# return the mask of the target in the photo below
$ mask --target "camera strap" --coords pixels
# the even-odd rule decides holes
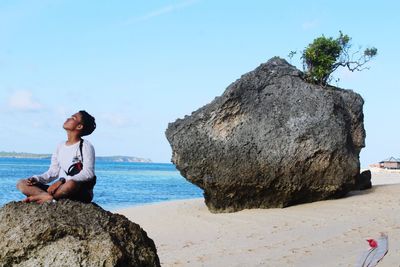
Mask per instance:
[[[82,138],[80,141],[79,150],[80,148],[81,160],[83,164],[83,151],[82,153],[83,144],[84,140]]]

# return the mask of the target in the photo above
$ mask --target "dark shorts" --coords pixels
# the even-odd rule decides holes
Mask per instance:
[[[67,198],[69,199],[86,203],[90,203],[92,201],[93,197],[93,188],[96,182],[96,178],[95,176],[92,180],[85,182],[78,182],[79,186],[79,188],[77,192]],[[38,183],[34,185],[45,191],[49,188],[49,185],[44,184],[40,183]]]
[[[44,191],[46,191],[47,193],[47,189],[49,188],[49,185],[47,185],[40,183],[36,183],[34,186],[38,187]]]
[[[88,188],[91,187],[86,183],[88,182],[81,182],[80,185],[80,187],[77,192],[69,197],[67,198],[69,199],[86,203],[90,203],[92,201],[93,197],[93,190],[92,188]]]

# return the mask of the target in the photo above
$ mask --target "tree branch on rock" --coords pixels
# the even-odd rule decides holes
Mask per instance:
[[[331,74],[340,67],[345,67],[350,71],[360,71],[370,68],[365,66],[371,59],[377,55],[377,48],[374,47],[365,49],[360,56],[361,48],[353,53],[350,53],[351,46],[350,42],[351,38],[347,35],[340,32],[339,36],[336,40],[331,37],[328,38],[323,35],[317,38],[310,44],[306,47],[302,54],[303,66],[305,74],[306,80],[312,83],[323,85],[327,85],[332,79]]]

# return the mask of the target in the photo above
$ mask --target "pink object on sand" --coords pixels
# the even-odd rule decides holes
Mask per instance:
[[[368,242],[370,247],[368,251],[364,252],[356,265],[356,267],[372,267],[377,266],[377,265],[383,258],[387,253],[388,251],[388,237],[385,233],[381,233],[380,237],[377,240],[373,239],[368,239],[367,242]]]

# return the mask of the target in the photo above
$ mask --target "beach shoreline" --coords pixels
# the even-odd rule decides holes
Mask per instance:
[[[142,227],[155,242],[162,266],[321,266],[354,266],[363,251],[368,250],[368,244],[365,240],[369,238],[377,238],[382,231],[389,235],[389,252],[379,266],[398,266],[400,259],[400,216],[396,210],[400,202],[400,173],[372,170],[373,189],[350,192],[346,198],[322,201],[294,206],[282,209],[259,209],[245,210],[234,213],[213,214],[209,212],[202,199],[180,200],[121,209],[115,212],[125,216]]]

